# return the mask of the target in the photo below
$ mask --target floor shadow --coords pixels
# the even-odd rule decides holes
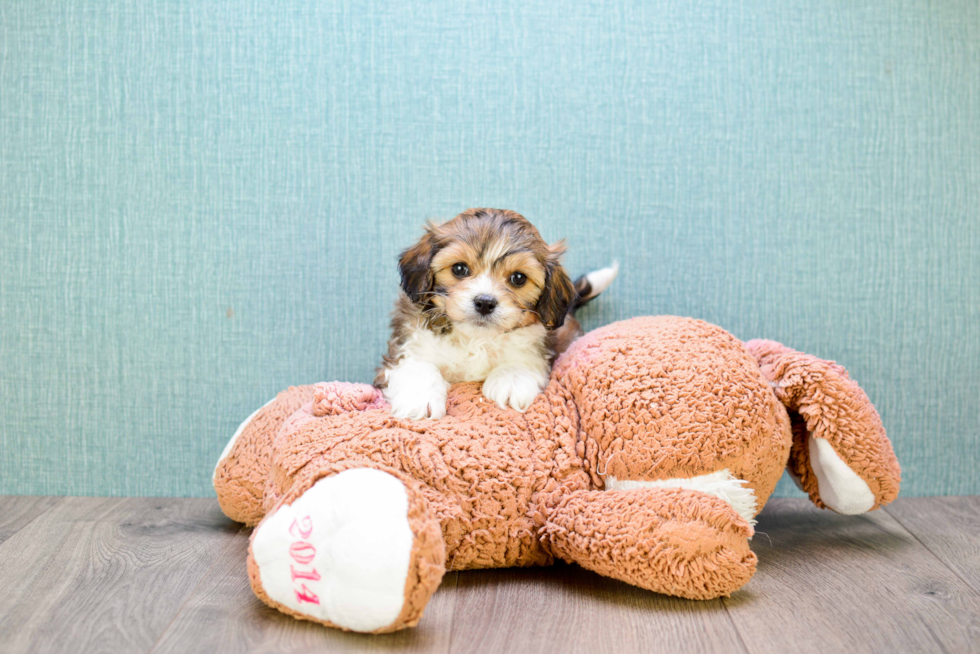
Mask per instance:
[[[494,587],[500,591],[522,586],[528,596],[554,597],[558,593],[566,593],[619,609],[643,610],[647,609],[662,612],[689,612],[694,608],[700,611],[724,611],[724,606],[720,600],[689,600],[646,590],[618,580],[606,577],[576,565],[557,562],[551,566],[532,568],[517,568],[465,571],[459,573],[459,586],[461,590]],[[539,593],[535,592],[535,588],[548,591]]]

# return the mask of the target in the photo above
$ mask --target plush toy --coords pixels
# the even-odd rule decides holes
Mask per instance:
[[[874,407],[842,367],[769,341],[741,342],[720,328],[698,320],[672,317],[645,317],[615,323],[581,336],[556,362],[548,387],[524,414],[485,400],[476,382],[452,386],[445,418],[413,421],[392,418],[379,391],[365,384],[329,383],[287,389],[245,421],[229,443],[215,471],[214,483],[223,511],[233,519],[253,526],[247,565],[254,593],[266,603],[293,616],[352,631],[385,632],[416,625],[446,570],[544,565],[558,558],[652,591],[699,600],[729,595],[752,578],[757,561],[749,546],[754,520],[786,467],[815,504],[846,514],[868,512],[896,498],[900,469]]]

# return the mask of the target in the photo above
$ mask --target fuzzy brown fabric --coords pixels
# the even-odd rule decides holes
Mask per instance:
[[[271,453],[273,438],[283,423],[313,397],[313,386],[289,387],[279,393],[275,399],[259,411],[243,428],[231,451],[217,466],[213,481],[220,505],[228,517],[252,527],[261,520],[265,513],[262,503],[272,461]]]
[[[892,501],[898,496],[900,481],[900,468],[877,412],[864,392],[841,365],[792,350],[774,341],[752,340],[745,345],[758,360],[763,374],[773,382],[773,393],[790,411],[794,419],[794,441],[789,463],[790,471],[817,506],[826,508],[820,497],[816,478],[810,466],[807,439],[811,437],[826,439],[846,464],[870,487],[875,498],[873,509]]]
[[[501,408],[483,398],[478,382],[452,386],[444,419],[412,421],[391,418],[378,390],[366,385],[333,383],[288,390],[251,420],[218,468],[214,484],[226,514],[251,525],[297,497],[321,477],[351,468],[375,468],[397,476],[408,488],[414,542],[402,616],[383,631],[414,625],[445,570],[548,564],[557,557],[650,590],[699,600],[731,594],[749,580],[756,566],[747,542],[753,529],[728,502],[700,491],[666,488],[603,491],[607,476],[636,481],[685,479],[726,470],[752,490],[761,510],[789,461],[817,504],[821,504],[803,445],[794,445],[789,408],[805,417],[809,436],[827,438],[845,462],[867,482],[879,505],[891,501],[898,489],[898,466],[877,415],[864,393],[838,366],[765,341],[745,345],[720,328],[691,318],[655,317],[618,322],[580,337],[556,362],[549,385],[525,414]],[[249,569],[256,595],[281,609],[263,592],[250,556]]]
[[[580,338],[556,365],[554,374],[566,380],[582,423],[585,465],[596,487],[603,487],[602,476],[611,475],[618,479],[649,480],[692,477],[727,468],[735,477],[748,481],[761,507],[771,494],[785,466],[792,440],[789,418],[754,359],[741,342],[720,328],[699,320],[669,317],[646,317],[612,324]]]
[[[693,599],[710,599],[729,594],[744,585],[755,572],[756,556],[749,550],[748,539],[753,533],[752,528],[723,500],[693,490],[648,488],[629,491],[588,492],[579,491],[565,498],[551,515],[545,531],[552,549],[562,558],[604,575],[650,590]]]
[[[553,482],[552,470],[562,457],[555,454],[556,439],[535,439],[527,423],[532,417],[543,432],[557,426],[546,409],[548,393],[538,399],[543,409],[522,414],[500,407],[482,397],[479,383],[453,385],[447,403],[447,416],[438,420],[411,421],[392,418],[386,410],[350,412],[316,418],[303,413],[282,425],[271,449],[272,466],[264,500],[268,512],[310,471],[332,466],[369,467],[398,471],[417,481],[430,513],[442,524],[449,569],[522,566],[548,562],[551,558],[543,548],[530,509],[533,495]],[[578,487],[587,487],[587,477],[579,472]],[[574,447],[573,437],[564,438],[566,447]],[[542,445],[547,446],[544,452],[535,452]]]

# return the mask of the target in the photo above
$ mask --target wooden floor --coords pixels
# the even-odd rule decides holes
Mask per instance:
[[[761,515],[753,547],[760,559],[755,579],[730,598],[708,602],[684,601],[647,592],[571,567],[448,573],[418,628],[386,636],[347,634],[290,618],[262,605],[250,592],[244,567],[248,533],[222,515],[214,500],[195,499],[0,497],[0,652],[230,652],[312,652],[345,651],[626,653],[633,652],[980,652],[980,497],[901,499],[889,508],[856,518],[817,510],[804,500],[772,500]]]

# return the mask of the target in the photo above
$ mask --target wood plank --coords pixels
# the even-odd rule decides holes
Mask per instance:
[[[901,498],[885,509],[930,551],[976,591],[980,594],[980,496],[957,497]]]
[[[0,544],[60,501],[61,497],[43,496],[0,496]]]
[[[222,515],[215,500],[200,499],[106,498],[66,498],[0,545],[0,633],[4,634],[4,652],[90,651],[147,652],[225,546],[241,529]]]
[[[903,499],[885,510],[854,518],[817,510],[804,500],[772,500],[761,517],[753,548],[760,557],[759,572],[748,586],[728,599],[701,603],[656,595],[571,566],[451,573],[434,597],[419,628],[383,636],[350,634],[295,620],[263,605],[252,595],[244,569],[248,534],[222,516],[214,500],[78,498],[0,498],[0,533],[12,533],[0,547],[0,630],[3,652],[51,651],[176,652],[281,652],[405,650],[419,652],[529,652],[736,651],[975,651],[980,638],[980,591],[976,591],[980,554],[980,498]]]
[[[721,601],[696,602],[656,594],[598,575],[575,566],[558,564],[547,568],[470,571],[460,573],[456,616],[450,649],[453,653],[480,652],[516,653],[551,652],[599,654],[605,652],[624,654],[635,652],[741,652],[746,651]]]
[[[153,654],[166,654],[273,652],[287,654],[310,652],[369,652],[386,651],[447,653],[456,599],[456,573],[447,574],[440,588],[433,596],[418,627],[386,635],[353,634],[325,627],[316,623],[298,620],[268,607],[255,597],[249,585],[246,569],[248,538],[244,533],[225,549],[153,649]]]
[[[749,651],[835,652],[930,651],[975,652],[980,641],[980,596],[937,559],[889,514],[881,510],[860,516],[843,516],[820,510],[803,500],[772,499],[761,515],[752,547],[760,557],[759,571],[742,592],[724,601]]]

